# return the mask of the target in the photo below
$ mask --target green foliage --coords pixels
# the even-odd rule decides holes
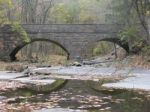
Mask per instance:
[[[19,36],[25,43],[29,43],[30,42],[30,38],[28,36],[26,32],[19,23],[15,22],[14,21],[11,25],[12,27],[12,31],[16,32],[16,34],[17,32]]]
[[[26,32],[25,31],[19,24],[20,23],[14,22],[10,22],[7,15],[8,9],[9,11],[12,7],[13,8],[12,0],[0,0],[0,26],[2,26],[6,24],[10,24],[11,28],[12,26],[12,31],[13,31],[19,34],[19,38],[20,37],[24,40],[22,41],[29,43],[27,42],[31,42],[30,41],[29,37],[28,37]]]
[[[96,15],[93,14],[85,10],[82,10],[80,13],[79,18],[80,16],[80,22],[85,23],[90,23],[88,22],[93,23],[94,23],[95,20],[96,22]]]
[[[97,45],[99,46],[95,46],[97,47],[93,49],[93,54],[94,56],[99,55],[103,53],[103,49],[101,45]]]
[[[111,44],[113,43],[105,42],[99,42],[93,50],[93,54],[94,56],[101,55],[108,53],[109,53],[109,52],[111,49],[113,45]]]
[[[143,42],[144,44],[144,39],[140,36],[138,28],[139,30],[140,28],[135,27],[137,26],[132,26],[130,27],[126,27],[121,31],[120,32],[118,35],[121,39],[123,41],[129,42],[129,44],[131,52],[136,53],[140,52],[143,47],[144,47]]]
[[[148,56],[150,56],[150,45],[148,46],[143,47],[142,52],[144,54]]]
[[[130,38],[130,40],[134,40],[138,38],[138,28],[134,26],[128,27],[128,26],[124,28],[123,27],[123,31],[122,29],[118,35],[121,39],[122,40],[128,41]]]
[[[54,20],[60,23],[71,23],[72,19],[70,14],[68,10],[65,5],[65,4],[62,3],[56,6],[52,9],[52,14],[54,18]]]
[[[0,0],[0,4],[3,5],[12,5],[12,0]]]
[[[10,0],[0,0],[0,25],[2,25],[8,22],[7,11],[11,9],[13,5],[12,6],[12,1]]]
[[[99,1],[95,0],[78,0],[80,1],[76,0],[78,1],[72,1],[68,3],[63,2],[58,4],[53,7],[50,14],[53,19],[56,23],[92,23],[96,21],[97,21],[98,17],[96,16],[98,16],[95,10],[98,9],[99,5]]]

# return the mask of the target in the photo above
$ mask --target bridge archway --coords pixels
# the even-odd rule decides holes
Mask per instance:
[[[67,56],[67,60],[69,60],[70,54],[66,48],[61,44],[58,42],[48,39],[39,38],[37,39],[31,39],[31,42],[29,43],[24,43],[17,45],[18,46],[14,49],[13,50],[10,54],[9,56],[10,56],[11,61],[15,61],[17,58],[16,59],[16,54],[23,48],[26,46],[35,42],[49,42],[54,44],[63,49],[63,52],[64,50]]]
[[[106,39],[101,39],[94,42],[92,49],[92,56],[98,56],[102,54],[102,55],[106,55],[114,52],[116,53],[117,52],[121,52],[119,51],[126,52],[128,55],[129,51],[129,47],[127,42],[123,41],[122,41],[118,38],[104,38]],[[117,45],[118,47],[115,46]]]
[[[118,45],[124,49],[128,54],[129,52],[129,47],[128,42],[124,41],[120,40],[122,39],[116,38],[105,38],[107,39],[102,39],[99,41],[106,41],[114,43]]]

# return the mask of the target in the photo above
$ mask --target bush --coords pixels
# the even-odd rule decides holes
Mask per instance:
[[[150,45],[146,46],[142,48],[142,53],[145,55],[150,56]]]
[[[137,27],[133,26],[131,27],[127,26],[123,28],[119,33],[120,34],[118,34],[122,41],[123,39],[123,41],[126,40],[124,41],[133,40],[131,41],[137,40],[139,36],[138,37],[138,32],[139,32]]]
[[[137,27],[139,26],[133,26],[129,27],[131,26],[127,26],[123,28],[124,29],[120,31],[119,34],[118,34],[122,41],[126,41],[129,42],[130,50],[132,53],[136,54],[141,52],[142,49],[145,53],[145,50],[147,50],[147,46],[146,48],[143,46],[146,46],[146,41],[145,43],[144,37],[143,39],[141,35],[140,34],[140,30],[139,32],[140,28]]]

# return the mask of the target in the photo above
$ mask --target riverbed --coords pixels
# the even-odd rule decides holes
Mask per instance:
[[[29,71],[33,74],[31,76],[23,73],[25,72],[20,73],[5,71],[0,71],[0,83],[1,87],[0,94],[0,108],[1,106],[0,112],[60,112],[149,112],[150,102],[150,71],[145,69],[133,68],[120,69],[108,67],[107,68],[103,67],[83,66],[78,67],[76,66],[72,66],[66,67],[59,66],[55,67],[34,68]],[[46,91],[41,91],[44,90],[36,86],[38,85],[47,86],[46,88],[51,88],[51,84],[60,79],[64,81],[61,85],[55,89],[49,89]],[[31,84],[34,84],[34,90],[32,86],[28,88],[26,87]],[[9,88],[5,88],[6,85]]]
[[[59,90],[48,93],[36,93],[32,91],[28,90],[17,90],[5,93],[1,93],[1,104],[0,102],[1,108],[1,112],[5,112],[7,109],[7,112],[17,112],[20,108],[22,110],[18,112],[70,112],[149,112],[150,101],[149,97],[150,97],[149,93],[146,94],[141,92],[137,93],[138,92],[128,91],[112,92],[96,91],[90,86],[91,82],[85,81],[73,80],[69,80],[67,84]],[[13,99],[17,97],[17,101]]]

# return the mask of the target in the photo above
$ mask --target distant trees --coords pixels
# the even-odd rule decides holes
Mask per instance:
[[[135,8],[137,12],[138,16],[139,19],[141,24],[146,32],[147,36],[146,34],[146,39],[149,43],[150,45],[150,39],[149,35],[150,37],[149,32],[148,26],[146,21],[146,17],[150,10],[150,1],[148,0],[135,0],[134,5],[135,3]]]
[[[150,43],[149,31],[147,21],[147,13],[149,13],[149,7],[150,5],[149,0],[112,0],[111,8],[113,12],[110,17],[109,22],[112,23],[124,24],[125,25],[123,29],[119,34],[119,35],[121,38],[122,39],[128,41],[130,45],[130,50],[133,50],[140,51],[141,48],[146,45],[149,45]]]
[[[7,9],[7,13],[6,16],[10,18],[9,19],[23,23],[41,23],[39,24],[48,23],[46,24],[53,23],[105,23],[105,13],[109,13],[107,6],[107,4],[111,1],[109,0],[104,0],[104,2],[101,0],[57,0],[2,0],[0,1],[0,5],[2,4],[6,4],[1,6],[0,7],[0,8],[6,11]],[[9,5],[10,5],[14,6],[10,9]],[[5,5],[5,9],[3,8]]]
[[[53,21],[54,19],[54,22],[61,23],[98,23],[98,17],[100,14],[101,13],[96,13],[99,11],[100,7],[99,8],[100,2],[101,1],[93,0],[94,1],[88,0],[78,0],[74,1],[72,0],[72,1],[70,0],[69,2],[65,2],[59,3],[54,5],[50,14],[52,18]]]
[[[12,1],[10,0],[0,0],[0,25],[5,24],[3,23],[7,23],[9,18],[7,17],[9,17],[9,13],[8,12],[11,7],[12,9]]]

